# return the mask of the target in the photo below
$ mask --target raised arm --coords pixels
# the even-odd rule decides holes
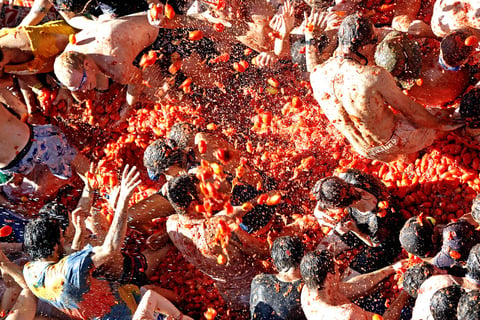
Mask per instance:
[[[136,187],[140,184],[139,173],[135,167],[130,168],[126,165],[122,174],[122,177],[118,199],[116,206],[113,220],[105,239],[102,245],[93,248],[92,260],[95,266],[98,267],[103,264],[114,254],[120,252],[126,232],[128,215],[127,210],[129,201]]]
[[[50,9],[53,5],[53,3],[48,0],[34,0],[34,2],[30,11],[25,17],[19,25],[20,26],[30,26],[37,25],[46,15]]]

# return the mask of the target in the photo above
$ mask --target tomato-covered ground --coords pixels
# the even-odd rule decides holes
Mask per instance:
[[[407,165],[397,162],[386,164],[366,159],[353,153],[343,137],[327,120],[313,97],[308,81],[302,81],[299,73],[289,65],[280,70],[259,70],[250,66],[243,72],[234,69],[232,64],[232,79],[223,89],[203,90],[191,85],[191,92],[182,99],[159,99],[158,103],[145,103],[135,108],[124,123],[115,127],[114,123],[119,119],[118,110],[124,101],[125,90],[115,86],[108,92],[73,108],[68,112],[61,108],[47,110],[51,121],[60,125],[78,148],[98,165],[98,174],[105,193],[118,182],[119,173],[126,163],[136,165],[142,172],[142,184],[132,200],[132,204],[158,190],[160,184],[149,181],[142,163],[144,149],[155,139],[164,137],[175,122],[192,122],[200,129],[223,134],[238,150],[245,152],[248,162],[262,170],[279,182],[278,188],[283,196],[269,238],[278,237],[285,225],[294,222],[305,228],[300,235],[310,250],[324,234],[311,215],[314,203],[309,191],[317,180],[334,172],[348,168],[357,168],[377,176],[386,184],[393,195],[400,199],[401,213],[405,218],[422,213],[444,223],[456,219],[469,212],[472,200],[480,189],[480,147],[468,137],[463,136],[461,130],[447,135],[422,152],[415,162]],[[179,306],[184,313],[197,317],[224,319],[247,319],[248,314],[228,311],[211,280],[185,261],[181,254],[173,248],[151,281],[179,293],[183,301]],[[392,17],[390,3],[373,2],[369,5],[376,5],[374,15],[381,23],[382,16]],[[392,276],[384,285],[389,295],[396,290],[396,281]],[[102,200],[98,200],[94,205],[102,209],[107,216],[111,214]]]

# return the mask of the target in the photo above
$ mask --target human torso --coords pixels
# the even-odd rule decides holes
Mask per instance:
[[[228,252],[228,262],[222,265],[217,262],[218,255],[223,252],[221,246],[210,236],[211,232],[215,232],[215,227],[219,217],[213,218],[208,222],[204,219],[190,219],[186,222],[177,215],[173,215],[168,218],[167,223],[167,230],[171,240],[188,261],[203,272],[216,280],[232,282],[236,279],[239,281],[252,274],[251,278],[249,279],[248,286],[255,273],[255,264],[252,258],[244,253],[235,245],[229,244],[226,248]]]
[[[345,298],[338,299],[336,305],[330,305],[324,302],[316,291],[309,290],[308,288],[304,287],[301,294],[302,307],[304,311],[305,315],[308,320],[371,320],[371,314],[365,311]]]
[[[83,30],[76,34],[76,40],[75,44],[69,43],[64,51],[74,51],[88,55],[92,57],[97,65],[107,76],[111,75],[110,70],[118,68],[123,65],[131,66],[137,55],[154,41],[158,34],[158,29],[149,24],[146,15],[137,15],[133,16],[101,21],[97,21],[91,28]],[[127,78],[131,75],[116,75],[119,77]],[[122,83],[121,79],[114,79],[114,81]]]
[[[124,320],[131,319],[139,298],[137,286],[125,286],[121,287],[114,283],[96,279],[92,275],[93,263],[90,257],[92,247],[86,247],[85,249],[65,257],[56,263],[37,261],[27,263],[24,268],[24,277],[31,291],[40,299],[50,304],[74,318],[81,319],[113,319]]]
[[[478,12],[480,9],[480,2],[476,0],[437,0],[434,6],[434,9],[431,21],[431,26],[432,30],[436,36],[443,37],[448,33],[452,31],[468,27],[480,30],[480,19],[478,19]]]
[[[364,66],[353,60],[334,56],[322,65],[316,67],[311,74],[311,82],[315,97],[328,119],[349,141],[357,150],[363,150],[384,144],[391,138],[395,127],[395,117],[375,87],[377,79],[376,75],[379,71],[377,67]]]
[[[4,106],[0,106],[0,133],[2,143],[1,144],[2,151],[0,154],[0,169],[8,165],[24,147],[27,143],[30,137],[30,130],[27,124],[21,121],[10,112]]]
[[[438,275],[429,278],[424,282],[418,290],[418,294],[413,311],[412,316],[412,320],[432,320],[434,319],[430,311],[430,301],[434,293],[438,290],[449,286],[454,284],[458,284],[452,276]]]
[[[286,282],[280,281],[274,274],[262,274],[255,277],[252,283],[250,299],[250,306],[252,316],[257,308],[259,308],[265,304],[272,308],[274,310],[276,315],[283,319],[299,320],[306,319],[301,308],[300,295],[303,285],[301,280],[297,280],[292,282]]]

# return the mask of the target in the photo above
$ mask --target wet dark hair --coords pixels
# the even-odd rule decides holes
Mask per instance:
[[[402,228],[400,232],[399,239],[402,247],[409,253],[422,258],[428,257],[433,255],[435,247],[432,238],[433,233],[434,235],[434,229],[431,223],[426,219],[422,219],[422,222],[419,221],[420,217],[415,216],[408,219]]]
[[[432,315],[435,320],[457,320],[457,308],[459,300],[464,291],[462,287],[456,284],[438,290],[434,293],[430,301],[430,310]]]
[[[462,96],[459,107],[459,113],[461,117],[466,120],[468,127],[473,128],[480,128],[480,88],[474,88],[467,93]]]
[[[323,207],[328,208],[345,208],[349,206],[354,202],[360,199],[361,195],[357,193],[349,193],[350,190],[352,190],[353,186],[342,179],[338,177],[334,176],[330,176],[317,181],[312,191],[312,192],[316,199]]]
[[[193,200],[198,199],[198,195],[196,187],[197,178],[193,175],[184,174],[176,177],[168,182],[167,189],[167,197],[170,203],[177,213],[186,214],[188,207]]]
[[[462,66],[464,62],[474,51],[474,46],[467,46],[464,41],[470,36],[472,36],[472,34],[469,30],[463,29],[462,30],[458,30],[448,33],[442,40],[440,44],[440,48],[443,61],[448,67],[457,67]]]
[[[357,15],[359,14],[353,14],[346,17],[342,22],[339,28],[338,33],[338,38],[339,44],[346,46],[353,50],[355,53],[359,47],[372,43],[374,41],[375,35],[373,23],[371,21],[368,17]]]
[[[418,294],[418,290],[426,279],[433,275],[434,271],[433,265],[426,263],[419,263],[409,268],[408,268],[403,276],[403,288],[411,297],[416,298]]]
[[[162,140],[160,139],[155,141],[146,148],[143,159],[144,165],[148,170],[150,176],[156,176],[158,180],[158,177],[168,168],[173,165],[177,165],[182,166],[183,162],[184,155],[183,151],[179,149],[174,141],[170,139]]]
[[[284,236],[276,239],[273,243],[271,250],[271,254],[274,264],[278,271],[286,271],[293,267],[299,267],[304,251],[304,247],[302,241],[297,237]]]
[[[300,266],[301,274],[306,286],[310,289],[322,289],[325,280],[328,273],[335,274],[335,269],[333,255],[328,251],[324,250],[320,252],[318,251],[313,251],[306,253],[304,257],[302,258]]]
[[[460,298],[458,304],[457,312],[457,316],[458,320],[476,320],[480,319],[480,291],[475,290],[468,292],[464,293]]]
[[[24,247],[26,252],[35,260],[49,257],[53,254],[55,246],[60,243],[61,229],[58,221],[47,218],[40,218],[31,221],[25,226],[24,241]]]
[[[480,244],[477,244],[471,248],[466,265],[468,271],[467,274],[468,277],[477,282],[480,282]]]
[[[422,65],[421,52],[419,47],[415,40],[410,40],[406,34],[396,31],[392,31],[377,45],[375,53],[375,63],[379,66],[385,69],[400,80],[415,79],[419,77]]]
[[[477,194],[477,195],[473,201],[471,210],[471,214],[473,218],[476,222],[480,224],[480,194]]]
[[[194,137],[195,135],[195,126],[192,124],[184,122],[178,122],[180,123],[175,123],[171,128],[169,134],[169,139],[174,140],[179,149],[183,150],[188,147],[188,145],[189,141],[193,138],[187,131],[187,130],[191,130]]]
[[[39,215],[40,217],[52,219],[58,221],[61,229],[64,231],[67,229],[70,223],[69,216],[69,212],[67,208],[62,204],[55,201],[53,201],[44,205],[39,211]]]

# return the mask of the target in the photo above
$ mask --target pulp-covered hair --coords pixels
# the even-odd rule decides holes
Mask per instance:
[[[433,275],[434,271],[433,265],[426,263],[419,263],[407,269],[403,276],[403,288],[411,297],[416,298],[418,294],[418,290],[426,279]]]
[[[39,216],[45,218],[52,219],[58,221],[58,222],[63,232],[68,228],[70,222],[68,209],[62,204],[55,201],[53,201],[44,205],[39,211]]]
[[[473,246],[469,253],[469,254],[466,265],[467,271],[468,269],[467,276],[476,282],[480,282],[480,244],[475,244],[477,245]]]
[[[180,122],[174,124],[171,128],[169,134],[169,139],[173,140],[179,148],[183,150],[189,146],[191,140],[194,139],[196,133],[194,125],[189,123],[184,122]]]
[[[353,186],[342,179],[338,177],[334,176],[330,176],[317,181],[312,191],[312,192],[316,199],[323,207],[330,208],[344,208],[350,206],[354,202],[360,199],[362,195],[350,191],[354,190]]]
[[[49,257],[54,253],[54,249],[57,244],[60,244],[61,230],[59,222],[48,218],[42,217],[31,221],[25,226],[24,243],[25,251],[35,260]]]
[[[355,52],[360,47],[372,43],[375,37],[374,27],[371,21],[368,17],[355,14],[353,14],[346,17],[342,22],[339,28],[338,33],[338,38],[339,44],[343,45],[350,48]]]
[[[459,107],[459,113],[461,117],[467,121],[467,125],[471,128],[480,128],[480,107],[479,109],[480,101],[480,88],[474,88],[467,93],[462,96]]]
[[[457,316],[458,320],[476,320],[480,319],[480,291],[474,290],[469,292],[463,293],[459,300],[457,310]]]
[[[63,84],[67,86],[70,84],[70,79],[71,75],[74,70],[81,72],[84,68],[84,63],[86,58],[85,54],[73,51],[66,51],[61,54],[55,59],[54,66],[54,71],[59,81]]]
[[[462,287],[458,285],[454,284],[454,285],[439,289],[433,295],[430,301],[430,310],[434,320],[457,320],[457,308],[459,300],[464,291]]]
[[[470,46],[466,45],[465,40],[470,36],[472,36],[472,34],[469,30],[465,29],[456,30],[449,33],[443,38],[440,44],[440,48],[443,61],[447,66],[452,67],[457,67],[462,66],[464,62],[474,51],[474,46]]]
[[[273,262],[278,271],[286,271],[292,268],[298,268],[302,259],[304,251],[304,247],[302,241],[297,237],[284,236],[276,239],[273,243],[271,250],[271,254]]]
[[[177,213],[186,214],[188,207],[193,200],[198,199],[198,194],[196,188],[197,178],[193,175],[184,174],[176,177],[169,181],[167,187],[167,197],[170,203]]]
[[[301,274],[306,286],[310,289],[322,289],[327,275],[327,273],[335,274],[335,269],[333,255],[328,251],[324,250],[322,251],[312,251],[305,254],[301,261],[300,268]]]
[[[150,175],[160,176],[163,172],[171,166],[175,165],[182,166],[183,162],[184,155],[183,151],[179,149],[174,141],[170,139],[160,139],[155,141],[146,148],[143,159],[144,165],[148,170]]]
[[[400,232],[399,238],[401,245],[407,252],[416,256],[424,258],[428,257],[433,256],[435,247],[432,238],[433,233],[434,235],[434,228],[432,224],[426,219],[422,219],[421,217],[412,217],[406,221]]]
[[[409,39],[406,34],[396,31],[392,31],[377,45],[374,58],[377,65],[385,69],[400,80],[417,79],[420,74],[422,64],[421,51],[419,46],[415,40]]]

